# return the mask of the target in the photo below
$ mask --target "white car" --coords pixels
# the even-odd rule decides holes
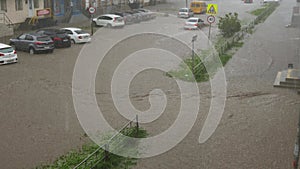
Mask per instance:
[[[109,28],[114,27],[123,27],[125,24],[123,17],[119,16],[120,15],[110,14],[104,14],[106,15],[101,15],[93,19],[93,24],[96,26],[104,26]]]
[[[190,18],[185,22],[184,29],[190,29],[188,30],[195,29],[199,29],[203,27],[204,25],[204,21],[202,19],[194,17],[193,17],[191,18]]]
[[[2,43],[0,43],[0,65],[12,63],[14,63],[18,62],[18,59],[17,54],[13,47]]]
[[[70,38],[72,43],[73,41],[74,45],[76,43],[86,43],[91,41],[91,37],[89,33],[86,32],[79,28],[75,28],[69,27],[71,28],[62,28],[61,30],[65,31],[68,35]]]
[[[264,3],[277,2],[278,4],[279,0],[263,0],[263,4]]]
[[[177,16],[181,18],[188,18],[194,16],[194,15],[193,11],[189,8],[180,8],[178,13]]]

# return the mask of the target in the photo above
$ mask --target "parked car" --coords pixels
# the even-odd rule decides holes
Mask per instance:
[[[42,52],[44,51],[52,53],[54,49],[54,43],[50,37],[46,35],[42,35],[37,33],[26,33],[22,34],[16,38],[10,39],[10,45],[14,47],[16,49],[14,50],[19,50],[29,52],[30,54],[34,54],[38,52]]]
[[[139,9],[138,10],[138,11],[143,12],[147,17],[147,19],[152,19],[156,18],[156,14],[153,12],[147,9],[141,8]]]
[[[199,29],[203,27],[204,25],[204,21],[202,19],[194,17],[193,17],[191,18],[190,18],[185,22],[184,29],[190,29],[188,30],[195,29]]]
[[[244,0],[244,3],[253,3],[253,0]]]
[[[37,33],[47,35],[51,37],[51,38],[54,42],[54,44],[55,48],[64,47],[70,47],[71,45],[71,40],[67,33],[66,32],[62,30],[56,29],[52,28],[54,29],[41,29],[37,31]]]
[[[139,22],[143,21],[142,16],[142,14],[140,12],[136,11],[124,11],[127,13],[133,14],[132,15],[134,19],[135,23],[139,23]]]
[[[144,12],[137,9],[134,9],[133,12],[137,14],[138,14],[141,19],[141,21],[145,21],[150,19],[149,18],[148,14]]]
[[[64,28],[60,29],[67,33],[70,38],[71,42],[75,44],[76,43],[86,43],[91,41],[91,37],[89,33],[86,32],[79,28],[70,27],[68,28]]]
[[[194,16],[194,15],[193,11],[189,8],[180,8],[178,13],[177,16],[181,18],[188,18]]]
[[[0,43],[0,65],[12,63],[14,63],[18,62],[18,59],[17,54],[13,47],[2,43]]]
[[[274,2],[278,3],[280,1],[278,0],[263,0],[263,3],[274,3]]]
[[[105,15],[101,15],[96,18],[93,19],[93,24],[97,26],[104,26],[109,28],[114,27],[123,27],[125,24],[123,17],[119,16],[120,15],[110,14],[103,14]]]
[[[133,15],[129,13],[125,12],[116,12],[112,14],[116,15],[120,15],[119,16],[123,17],[125,24],[130,24],[135,23],[135,19]]]

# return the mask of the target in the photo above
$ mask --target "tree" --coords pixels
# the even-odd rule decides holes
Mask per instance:
[[[229,13],[224,16],[226,17],[220,17],[218,25],[219,30],[220,28],[221,34],[225,37],[230,37],[236,33],[237,32],[241,30],[241,26],[240,21],[238,18],[238,14],[237,13],[231,14],[233,13]]]

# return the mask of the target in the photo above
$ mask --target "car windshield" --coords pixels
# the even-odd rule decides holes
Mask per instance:
[[[199,20],[195,19],[190,19],[186,22],[197,22]]]
[[[2,48],[0,49],[0,53],[9,53],[13,52],[14,49],[11,47],[5,47],[7,48]]]
[[[116,17],[115,19],[118,21],[123,21],[123,18],[121,17]]]
[[[40,41],[50,41],[51,39],[51,38],[47,36],[43,36],[41,37],[37,37],[37,40]]]
[[[179,12],[187,12],[189,10],[185,9],[180,9]]]
[[[67,36],[67,34],[63,31],[59,31],[61,32],[57,32],[56,35],[57,36],[61,38],[63,38]]]
[[[82,30],[77,30],[73,31],[76,32],[78,34],[85,34],[86,32]]]

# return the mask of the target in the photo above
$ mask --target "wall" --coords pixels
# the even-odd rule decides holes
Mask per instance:
[[[22,0],[23,4],[23,10],[19,11],[16,11],[15,4],[15,0],[9,0],[9,3],[7,3],[7,15],[13,23],[21,23],[25,21],[25,20],[29,15],[29,9],[28,4],[29,3],[25,4],[25,0]],[[43,9],[44,7],[44,2],[43,0],[39,0],[39,8],[34,9],[36,10],[39,9]]]

